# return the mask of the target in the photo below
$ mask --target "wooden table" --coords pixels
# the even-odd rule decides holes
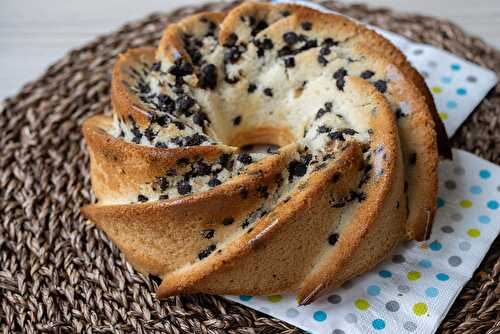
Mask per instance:
[[[100,34],[110,32],[129,20],[137,19],[154,11],[167,11],[183,5],[206,2],[198,0],[145,0],[141,1],[123,0],[0,0],[0,100],[15,93],[24,83],[37,77],[47,66],[61,57],[69,50],[91,40]],[[472,1],[456,0],[368,0],[370,6],[386,6],[398,10],[447,18],[459,24],[468,32],[478,35],[493,45],[500,48],[500,0],[478,0]],[[354,3],[359,1],[347,0],[345,2]]]

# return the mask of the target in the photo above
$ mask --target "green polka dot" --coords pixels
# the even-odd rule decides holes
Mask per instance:
[[[359,299],[355,301],[355,306],[360,310],[367,310],[370,306],[369,302],[367,300],[363,299]]]
[[[444,120],[442,121],[448,120],[449,117],[447,113],[445,112],[439,112],[439,117],[440,115],[441,120]]]
[[[277,303],[281,301],[282,300],[282,296],[280,295],[271,295],[266,298],[272,303]]]
[[[421,276],[420,272],[416,271],[412,271],[407,274],[407,278],[412,281],[414,281],[418,280]]]
[[[433,88],[432,86],[432,92],[436,94],[438,94],[442,92],[442,88],[438,86],[434,86]]]
[[[426,314],[428,310],[428,308],[426,304],[424,303],[417,303],[413,305],[413,312],[418,316],[422,316]]]
[[[464,208],[468,208],[472,207],[472,201],[465,199],[467,200],[464,200],[460,201],[459,206],[460,204],[460,207]]]
[[[475,238],[479,237],[480,235],[480,230],[473,228],[472,228],[468,230],[467,233],[470,237]]]

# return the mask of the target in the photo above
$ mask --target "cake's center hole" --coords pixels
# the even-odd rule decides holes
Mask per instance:
[[[257,128],[249,129],[237,133],[229,140],[229,145],[239,147],[243,150],[253,152],[265,152],[268,148],[275,149],[295,142],[295,139],[290,130],[286,128],[264,127],[255,127]]]

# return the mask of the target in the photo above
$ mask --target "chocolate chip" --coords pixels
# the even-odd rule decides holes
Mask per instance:
[[[387,82],[383,80],[377,80],[374,84],[375,87],[379,92],[384,93],[387,91]]]
[[[286,57],[288,58],[284,58],[284,63],[286,68],[291,68],[295,67],[295,59],[292,57]]]
[[[301,23],[302,30],[303,29],[307,31],[311,30],[312,28],[312,23],[307,21],[305,21]]]
[[[240,116],[238,116],[234,118],[233,121],[233,125],[236,126],[240,124],[242,119],[242,117]]]
[[[291,161],[288,166],[289,178],[290,182],[294,177],[301,177],[305,175],[307,171],[307,165],[303,162],[296,160]]]
[[[343,89],[345,85],[345,80],[343,77],[336,80],[336,87],[341,91],[343,91]]]
[[[233,32],[227,38],[223,46],[227,47],[231,47],[235,46],[238,40],[238,36]]]
[[[211,89],[215,89],[215,88],[217,84],[217,69],[215,65],[213,64],[205,64],[201,67],[200,72],[200,86],[205,89],[207,88]]]
[[[185,165],[189,164],[189,159],[185,157],[181,157],[183,158],[179,158],[176,162],[177,165],[182,166],[187,166]]]
[[[331,131],[332,129],[324,125],[322,125],[318,127],[317,130],[318,133],[327,133]]]
[[[193,67],[191,63],[186,60],[182,59],[176,61],[176,63],[169,68],[169,73],[177,77],[181,77],[187,75],[189,75],[193,73]]]
[[[151,142],[153,142],[156,136],[152,128],[148,127],[144,132],[144,136]]]
[[[335,41],[331,38],[327,38],[321,43],[326,47],[330,47],[328,48],[335,46],[339,45],[337,44],[339,43]]]
[[[208,181],[208,183],[209,187],[213,187],[212,188],[217,186],[221,184],[221,181],[216,178],[213,178]]]
[[[233,220],[235,219],[231,217],[227,217],[223,219],[222,224],[226,226],[233,224],[235,220]]]
[[[340,131],[329,132],[328,137],[332,140],[346,141],[345,140],[345,139],[342,132]]]
[[[201,251],[198,255],[199,260],[201,260],[207,257],[216,249],[216,245],[214,244],[210,244],[206,249]]]
[[[271,97],[273,96],[273,93],[272,88],[265,88],[263,92],[266,96]]]
[[[328,55],[332,52],[331,51],[329,47],[322,47],[319,52],[319,54],[323,56]]]
[[[171,98],[168,96],[164,94],[159,94],[158,97],[158,107],[159,111],[167,113],[172,113],[175,109],[175,101]]]
[[[139,194],[138,197],[138,201],[141,202],[147,202],[149,200],[148,197],[144,196],[146,195]]]
[[[231,157],[229,154],[225,154],[224,152],[219,158],[219,162],[223,168],[227,168]]]
[[[209,239],[213,238],[215,231],[214,229],[206,229],[201,231],[201,234],[203,238]]]
[[[375,73],[369,70],[367,70],[361,73],[361,78],[366,80],[367,79],[371,78]]]
[[[333,75],[333,78],[337,79],[345,77],[348,73],[346,69],[342,67],[343,68],[338,69]]]
[[[347,129],[343,129],[342,132],[343,134],[350,135],[354,135],[358,133],[356,130],[349,128],[345,128]]]
[[[317,58],[318,64],[319,62],[322,66],[326,66],[328,63],[328,61],[324,56],[320,55]]]
[[[183,180],[178,183],[177,184],[177,190],[180,195],[185,195],[191,192],[192,188],[188,181]]]
[[[227,63],[235,63],[239,60],[241,56],[241,52],[240,51],[237,47],[233,47],[224,53],[224,62]]]
[[[289,45],[293,45],[297,43],[299,40],[297,34],[294,32],[287,32],[283,34],[283,39],[285,43]]]
[[[244,164],[248,164],[252,163],[253,160],[250,154],[245,152],[243,152],[238,155],[237,160]]]
[[[258,87],[254,84],[252,83],[248,85],[247,92],[249,93],[253,93],[257,88]]]
[[[176,100],[176,104],[177,108],[180,112],[184,112],[184,113],[194,106],[195,102],[195,100],[191,97],[187,95],[183,95]]]
[[[339,238],[339,235],[337,233],[333,233],[329,235],[328,239],[328,243],[333,246],[336,244]]]
[[[206,115],[205,114],[201,112],[198,112],[193,115],[193,123],[203,128],[207,119]]]
[[[151,69],[151,70],[155,72],[159,72],[161,69],[161,64],[160,62],[156,62],[152,64]]]
[[[260,20],[251,31],[251,35],[254,36],[258,34],[261,31],[267,28],[268,27],[268,23],[264,20]]]

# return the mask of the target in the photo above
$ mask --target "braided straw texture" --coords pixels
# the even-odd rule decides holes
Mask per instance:
[[[156,45],[163,29],[168,23],[200,10],[221,10],[233,4],[214,3],[203,7],[183,8],[168,14],[154,14],[70,52],[62,59],[50,67],[43,76],[28,84],[15,96],[5,101],[0,109],[0,246],[0,329],[5,333],[131,333],[292,333],[301,331],[283,322],[215,296],[199,295],[181,296],[159,301],[153,295],[157,282],[134,271],[103,233],[84,221],[78,209],[93,200],[89,180],[89,161],[79,128],[84,117],[110,109],[109,94],[111,67],[117,55],[129,48]],[[388,10],[375,10],[362,6],[347,6],[324,0],[324,5],[418,41],[433,44],[500,73],[500,52],[490,47],[477,38],[469,37],[451,23],[427,17],[395,14]],[[500,243],[498,239],[478,271],[462,292],[440,328],[441,333],[500,333]],[[500,86],[498,84],[453,138],[453,144],[500,164]]]

